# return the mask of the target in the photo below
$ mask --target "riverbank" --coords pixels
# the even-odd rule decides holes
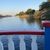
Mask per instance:
[[[0,18],[11,17],[13,16],[10,15],[0,15]]]
[[[24,18],[26,19],[32,16],[32,15],[27,14],[24,14],[20,15],[16,15],[20,17],[19,18],[25,19]],[[34,16],[33,15],[33,17],[34,17]]]

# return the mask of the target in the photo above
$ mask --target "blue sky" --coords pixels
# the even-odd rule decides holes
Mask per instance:
[[[39,9],[39,5],[43,2],[47,0],[0,0],[0,14],[13,14],[18,13],[18,12],[27,10],[28,8],[37,9],[35,10]]]

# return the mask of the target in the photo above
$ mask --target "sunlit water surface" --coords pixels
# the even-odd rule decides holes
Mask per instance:
[[[30,30],[31,31],[36,30],[40,30],[40,27],[38,23],[36,22],[35,22],[31,24],[30,24],[25,20],[21,20],[20,18],[16,17],[8,17],[0,19],[0,31],[26,31]]]

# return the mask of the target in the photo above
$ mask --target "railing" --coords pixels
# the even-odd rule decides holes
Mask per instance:
[[[15,50],[38,50],[37,44],[36,40],[38,35],[39,36],[42,35],[41,39],[44,39],[42,38],[44,34],[44,30],[39,30],[41,31],[36,31],[28,32],[30,31],[24,32],[0,32],[0,46],[1,48],[0,49],[3,50],[12,50],[10,49]],[[38,41],[38,40],[37,39],[37,41]],[[40,43],[40,42],[39,41],[39,43]],[[42,41],[42,43],[43,43],[43,42]]]
[[[42,45],[43,44],[44,47],[44,39],[42,37],[44,37],[45,34],[45,39],[46,39],[46,48],[45,49],[47,50],[47,48],[50,48],[49,46],[50,46],[49,43],[50,43],[50,41],[48,39],[50,39],[49,37],[50,37],[49,34],[50,34],[50,22],[47,21],[47,22],[43,22],[43,25],[45,27],[45,30],[40,30],[40,31],[32,31],[32,32],[28,31],[27,32],[0,32],[0,48],[1,50],[11,50],[12,49],[12,50],[37,50],[40,49],[40,48],[38,48],[39,47],[39,44]],[[43,40],[42,42],[38,42],[39,44],[37,44],[36,40],[37,40],[37,36],[43,36],[41,37]],[[42,48],[41,48],[43,50],[44,48],[41,46]],[[35,38],[34,40],[33,38]],[[42,44],[39,43],[42,43]],[[27,36],[27,35],[29,35]],[[38,45],[38,47],[37,46]],[[5,48],[3,49],[3,48]],[[26,35],[26,36],[25,35]],[[3,36],[3,37],[2,37]],[[25,36],[25,37],[24,36]],[[40,40],[39,41],[40,41]],[[48,43],[49,42],[49,43]],[[49,46],[48,45],[49,45]],[[38,49],[37,48],[38,48]]]
[[[44,30],[39,30],[41,31],[29,31],[23,32],[25,31],[21,32],[0,32],[0,35],[27,35],[25,34],[32,35],[44,35]]]

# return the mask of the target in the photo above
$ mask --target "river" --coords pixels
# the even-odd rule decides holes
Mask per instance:
[[[39,24],[36,22],[35,22],[31,24],[28,23],[25,19],[23,20],[18,17],[6,17],[1,19],[0,20],[0,31],[25,31],[30,30],[31,31],[36,30],[40,30],[41,29]]]

